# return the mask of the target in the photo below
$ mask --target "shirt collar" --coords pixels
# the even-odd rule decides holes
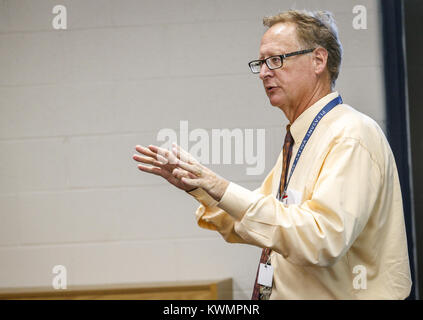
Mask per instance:
[[[290,131],[295,143],[299,141],[304,138],[305,134],[314,118],[323,107],[328,103],[339,95],[338,91],[334,91],[319,100],[300,114],[300,116],[294,121],[290,127]]]

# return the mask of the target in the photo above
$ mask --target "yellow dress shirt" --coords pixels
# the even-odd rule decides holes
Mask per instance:
[[[276,199],[282,170],[282,151],[275,166],[267,176],[259,189],[251,191],[231,182],[220,201],[215,201],[202,188],[190,192],[201,204],[195,214],[200,227],[218,231],[228,243],[242,243],[271,248],[271,263],[274,269],[271,299],[404,299],[410,294],[411,281],[400,185],[394,157],[382,130],[374,120],[345,104],[335,107],[321,119],[302,153],[288,187],[288,201],[284,203]],[[317,113],[330,101],[339,95],[333,91],[308,108],[295,120],[290,129],[294,142],[290,166],[306,132]]]

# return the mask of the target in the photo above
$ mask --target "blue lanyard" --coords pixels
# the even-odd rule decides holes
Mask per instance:
[[[290,172],[289,177],[286,184],[285,185],[284,189],[284,193],[281,198],[286,194],[287,187],[292,176],[298,161],[307,143],[315,129],[320,120],[331,110],[336,106],[343,103],[341,96],[338,96],[331,101],[323,107],[319,113],[318,113],[309,127],[309,128],[301,144],[297,153]],[[280,186],[279,188],[279,193],[280,191]]]

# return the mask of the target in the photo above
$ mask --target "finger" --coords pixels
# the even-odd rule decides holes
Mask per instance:
[[[172,142],[172,151],[178,158],[179,159],[184,160],[182,161],[188,162],[189,157],[186,156],[186,152],[183,152],[183,150],[179,145],[174,142],[173,144]]]
[[[175,155],[180,159],[187,163],[192,164],[198,163],[198,162],[190,153],[186,151],[177,144],[176,143],[172,143],[172,150]]]
[[[145,172],[155,174],[155,175],[162,176],[161,171],[161,169],[157,167],[151,167],[142,165],[138,165],[138,169]]]
[[[148,145],[150,146],[148,148],[157,154],[157,160],[164,164],[170,163],[171,164],[176,164],[178,160],[176,156],[173,153],[166,149],[152,145]]]
[[[167,158],[164,157],[159,154],[157,154],[157,158],[158,162],[162,165],[166,165],[169,162]]]
[[[161,153],[166,153],[167,151],[167,150],[157,146],[153,145],[149,145],[147,148],[156,154]]]
[[[133,159],[139,162],[140,162],[151,165],[156,166],[160,166],[161,164],[160,162],[150,157],[145,157],[134,154],[133,157]]]
[[[155,159],[157,159],[157,157],[156,153],[153,152],[149,149],[139,145],[138,144],[135,148],[135,150],[147,156],[151,157]]]
[[[178,146],[173,146],[172,149],[172,153],[179,159],[187,163],[192,164],[194,161],[192,155],[191,157],[188,153],[181,151],[183,150],[177,147]]]

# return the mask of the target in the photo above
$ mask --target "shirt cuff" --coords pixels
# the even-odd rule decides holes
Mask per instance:
[[[186,193],[189,193],[191,195],[198,201],[205,206],[209,207],[216,206],[216,205],[218,202],[209,195],[204,189],[201,188],[197,188],[189,192]]]
[[[250,206],[257,201],[262,197],[262,195],[249,190],[243,187],[232,182],[231,181],[220,201],[217,206],[229,214],[237,220],[241,220]]]

